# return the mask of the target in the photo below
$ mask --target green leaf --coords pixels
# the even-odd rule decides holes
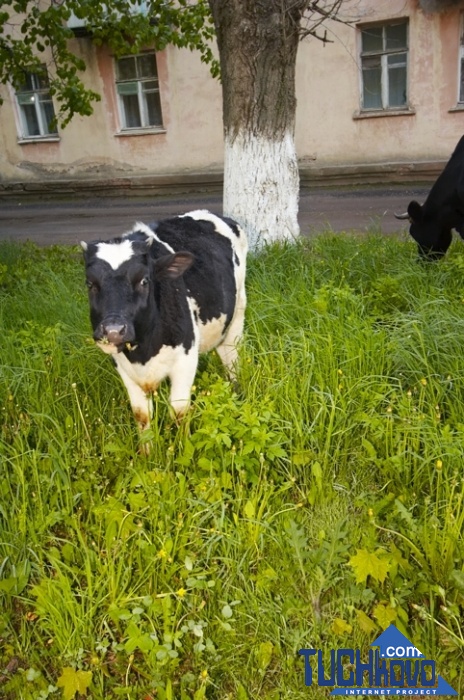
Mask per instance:
[[[249,700],[249,697],[243,685],[240,683],[237,688],[237,700]]]
[[[256,653],[258,667],[261,671],[265,671],[265,670],[269,665],[271,660],[274,647],[271,641],[267,641],[260,644]]]
[[[73,700],[77,692],[78,693],[85,696],[92,680],[92,672],[77,670],[71,667],[65,667],[56,683],[57,686],[63,688],[63,694],[64,700]]]
[[[381,627],[385,629],[393,622],[396,620],[397,616],[396,610],[391,606],[387,604],[379,604],[373,609],[373,614],[376,619]]]
[[[338,636],[342,636],[346,634],[351,634],[352,630],[352,625],[348,623],[344,620],[340,618],[335,618],[331,626],[332,631]]]
[[[222,614],[224,618],[229,619],[233,616],[233,612],[231,607],[227,604],[225,605],[224,605],[221,611]]]
[[[450,579],[456,587],[461,593],[464,593],[464,572],[456,569],[452,571],[450,575]]]
[[[248,500],[244,507],[244,512],[245,516],[249,519],[254,519],[256,511],[255,508],[255,504],[252,500]]]
[[[360,610],[356,610],[357,619],[360,629],[364,632],[369,635],[377,631],[377,626],[374,621],[372,621],[364,611]]]
[[[391,559],[387,556],[380,557],[376,554],[363,549],[358,549],[356,555],[351,557],[348,563],[353,568],[356,579],[356,583],[364,583],[369,575],[381,583],[383,583],[391,567]]]
[[[362,438],[361,443],[367,454],[371,459],[376,460],[377,458],[377,453],[375,448],[373,444],[368,440],[366,438]]]

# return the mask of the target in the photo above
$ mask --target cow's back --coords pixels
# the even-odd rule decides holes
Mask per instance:
[[[175,218],[162,220],[155,227],[155,237],[174,252],[187,251],[193,254],[195,258],[194,264],[183,276],[188,295],[194,300],[199,319],[203,325],[215,319],[223,318],[225,328],[229,325],[237,304],[237,297],[244,297],[247,245],[246,235],[235,221],[217,216],[206,210],[197,210]],[[157,245],[152,250],[156,254]]]
[[[435,182],[430,191],[424,204],[424,214],[427,216],[440,217],[442,207],[447,206],[457,206],[464,201],[464,135],[459,141],[456,147],[444,169]]]

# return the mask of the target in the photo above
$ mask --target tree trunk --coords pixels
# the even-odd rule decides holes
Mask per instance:
[[[298,220],[299,174],[294,142],[295,108],[295,67],[302,7],[306,2],[295,0],[209,0],[214,20],[220,57],[223,94],[223,112],[225,147],[224,196],[224,213],[236,219],[248,233],[251,247],[257,248],[277,240],[294,240],[299,234]]]

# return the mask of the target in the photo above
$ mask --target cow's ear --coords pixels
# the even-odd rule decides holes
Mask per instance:
[[[194,261],[194,255],[188,252],[182,252],[184,251],[164,256],[155,261],[155,270],[156,274],[159,279],[175,279],[179,277],[183,274],[190,268]]]
[[[419,223],[422,221],[423,213],[422,206],[416,201],[411,201],[407,209],[410,220],[414,223]]]

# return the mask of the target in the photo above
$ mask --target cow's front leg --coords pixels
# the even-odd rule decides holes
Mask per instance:
[[[142,432],[150,427],[151,419],[153,415],[153,400],[151,396],[144,392],[142,388],[129,376],[120,365],[117,365],[117,369],[122,379],[128,393],[130,402],[134,416],[137,422],[140,432]]]

